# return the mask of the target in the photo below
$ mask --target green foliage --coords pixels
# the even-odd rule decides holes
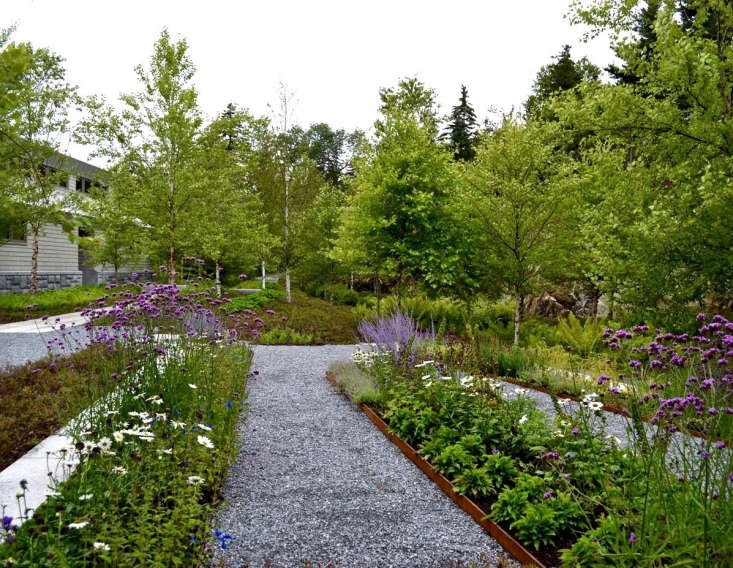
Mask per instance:
[[[571,90],[584,81],[590,82],[597,81],[600,75],[600,69],[594,65],[585,57],[575,62],[570,55],[570,45],[564,45],[559,54],[553,57],[554,62],[541,68],[538,73],[532,88],[532,93],[525,103],[525,110],[528,117],[533,118],[550,118],[545,108],[545,104],[550,100],[552,96],[562,92]]]
[[[567,317],[558,321],[557,329],[556,333],[559,341],[563,344],[569,347],[582,356],[586,356],[593,352],[599,344],[601,340],[601,335],[606,326],[604,321],[590,318],[581,323],[571,312]]]
[[[458,474],[475,466],[476,460],[470,449],[465,446],[462,440],[457,443],[446,447],[433,459],[436,470],[449,477],[454,477]]]
[[[343,284],[327,284],[321,285],[313,283],[306,287],[306,292],[312,296],[321,298],[327,301],[350,306],[356,306],[360,298],[358,293]]]
[[[219,489],[232,459],[237,455],[236,430],[252,353],[241,343],[222,347],[196,338],[161,344],[150,335],[136,354],[129,374],[121,357],[127,350],[104,351],[106,357],[124,366],[115,383],[119,395],[89,408],[89,430],[82,433],[88,423],[72,427],[78,442],[76,448],[66,449],[68,459],[79,459],[76,471],[63,483],[50,478],[56,490],[20,529],[14,541],[0,546],[0,563],[43,567],[84,565],[90,563],[127,567],[144,565],[175,566],[202,564],[207,554],[206,544],[211,534],[210,520],[217,503]],[[153,347],[163,350],[168,356],[159,358]],[[102,375],[109,380],[107,373],[115,367],[106,367]]]
[[[382,394],[377,384],[372,378],[353,363],[339,362],[335,362],[328,368],[341,388],[351,394],[354,403],[358,404],[362,403],[371,404],[379,402],[382,398]]]
[[[461,199],[458,204],[471,230],[483,236],[482,250],[489,261],[490,276],[498,281],[500,286],[513,295],[519,309],[515,314],[514,344],[518,345],[523,299],[553,267],[553,263],[563,263],[563,257],[557,250],[568,229],[564,220],[572,209],[572,196],[574,189],[573,173],[567,155],[559,151],[558,142],[563,134],[555,124],[522,124],[508,118],[501,127],[481,142],[474,161],[464,165],[460,170]]]
[[[313,343],[313,336],[309,334],[303,334],[290,328],[276,328],[266,331],[260,335],[259,342],[263,344],[282,345],[307,345]]]
[[[259,307],[269,303],[274,300],[282,298],[282,291],[278,289],[267,288],[256,293],[235,297],[229,302],[223,306],[223,310],[227,313],[233,313],[249,309],[253,310]]]
[[[451,189],[454,185],[450,167],[450,154],[436,143],[437,121],[434,92],[414,79],[402,80],[397,89],[383,89],[380,94],[382,102],[380,110],[382,115],[375,125],[376,139],[374,146],[356,162],[353,184],[354,193],[344,214],[345,230],[340,241],[364,249],[365,272],[385,272],[396,277],[398,292],[408,281],[419,279],[426,288],[434,292],[457,285],[464,278],[462,246],[465,240],[457,238],[457,226],[450,203]]]
[[[478,126],[474,109],[467,100],[467,88],[463,84],[461,87],[461,93],[458,105],[454,106],[449,118],[449,122],[440,138],[447,141],[450,145],[454,155],[454,159],[464,161],[473,159],[475,152],[473,147],[477,133]]]
[[[557,523],[555,519],[555,513],[551,506],[544,503],[537,504],[528,504],[523,511],[522,517],[511,523],[510,528],[516,531],[519,540],[524,543],[530,544],[538,551],[540,547],[550,545],[554,540],[557,535]]]

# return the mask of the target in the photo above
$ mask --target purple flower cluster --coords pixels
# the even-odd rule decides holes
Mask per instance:
[[[400,359],[410,341],[419,342],[434,338],[434,332],[427,332],[419,329],[415,320],[409,315],[404,313],[398,309],[392,315],[378,319],[374,321],[364,320],[359,326],[358,330],[365,342],[375,344],[380,350],[391,351],[395,360]]]

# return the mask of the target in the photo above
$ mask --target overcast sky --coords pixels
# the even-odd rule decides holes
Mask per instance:
[[[569,42],[574,59],[585,55],[601,67],[613,59],[605,37],[587,45],[579,41],[583,29],[570,26],[565,17],[570,0],[273,0],[259,1],[239,0],[0,0],[0,27],[17,24],[13,39],[52,49],[65,58],[69,81],[79,86],[82,94],[102,94],[110,100],[138,88],[133,66],[149,61],[153,44],[165,26],[175,38],[186,37],[195,66],[201,106],[209,117],[219,113],[230,100],[256,114],[268,114],[268,103],[275,105],[280,81],[296,94],[295,121],[305,126],[315,122],[328,122],[333,128],[368,129],[377,117],[378,88],[395,85],[399,78],[415,75],[437,91],[443,113],[457,102],[461,83],[468,87],[469,99],[481,120],[493,106],[503,110],[519,107],[528,95],[538,69]],[[70,148],[77,157],[85,159],[84,149]]]

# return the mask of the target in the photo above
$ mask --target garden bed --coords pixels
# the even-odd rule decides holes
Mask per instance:
[[[369,403],[392,431],[453,484],[454,491],[469,498],[545,565],[642,566],[681,565],[718,566],[733,553],[726,529],[733,520],[730,504],[733,470],[728,443],[714,434],[729,431],[730,410],[726,361],[704,364],[716,350],[716,341],[729,342],[733,337],[713,334],[728,322],[717,315],[696,341],[707,346],[696,351],[681,339],[676,350],[669,346],[662,356],[660,339],[645,351],[635,344],[629,368],[645,368],[641,353],[648,357],[651,393],[630,408],[625,441],[618,438],[618,421],[603,412],[602,396],[588,391],[577,404],[554,398],[554,412],[540,410],[524,388],[505,393],[506,383],[465,369],[475,369],[476,351],[443,344],[439,336],[419,329],[403,313],[360,326],[364,342],[375,346],[371,351],[356,351],[349,371],[332,366],[340,386],[353,391],[355,401]],[[703,438],[688,437],[692,419],[705,425]],[[690,373],[684,398],[673,393]],[[642,413],[653,417],[645,424],[641,419]],[[644,372],[636,379],[643,385]]]
[[[365,403],[355,403],[388,439],[398,447],[402,453],[416,465],[422,472],[439,486],[441,490],[501,545],[509,553],[524,566],[535,566],[539,568],[546,568],[545,564],[523,546],[508,532],[503,528],[489,519],[487,512],[472,500],[456,491],[454,486],[446,477],[441,474],[411,446],[391,431],[380,415]],[[353,397],[350,392],[341,388],[331,372],[327,372],[326,378],[335,386],[350,400],[354,402]]]
[[[116,368],[126,360],[119,373],[99,373],[115,385],[114,394],[96,401],[90,396],[86,413],[69,428],[75,444],[60,452],[60,469],[73,465],[76,471],[64,481],[58,471],[48,472],[55,491],[35,512],[24,509],[24,484],[19,478],[18,512],[6,508],[0,532],[0,565],[39,566],[198,566],[204,561],[212,544],[225,547],[230,537],[220,531],[211,532],[210,525],[224,475],[237,452],[236,427],[243,404],[252,352],[245,344],[219,334],[206,295],[182,295],[172,287],[160,286],[117,304],[108,314],[98,313],[91,317],[115,318],[111,326],[122,331],[119,336],[107,335],[102,359],[115,362]],[[158,333],[161,321],[167,330],[165,336]],[[124,333],[125,329],[135,329],[137,333]]]

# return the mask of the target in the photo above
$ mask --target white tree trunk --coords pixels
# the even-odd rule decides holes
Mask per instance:
[[[217,297],[221,297],[221,283],[220,279],[221,267],[218,263],[218,261],[217,260],[215,267],[216,279],[216,283]]]
[[[519,346],[520,331],[520,327],[522,319],[523,309],[523,296],[520,291],[518,287],[515,291],[515,296],[516,304],[514,318],[514,331],[513,346]]]
[[[266,289],[266,278],[265,259],[261,260],[261,287],[263,290]]]
[[[285,268],[285,279],[286,297],[286,301],[287,303],[291,303],[291,287],[290,272],[290,268],[289,266]]]

